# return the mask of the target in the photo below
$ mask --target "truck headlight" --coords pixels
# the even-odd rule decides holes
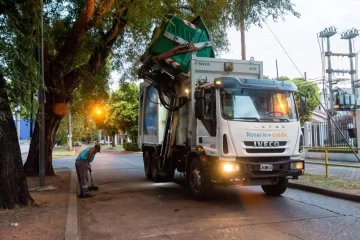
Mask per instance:
[[[304,163],[302,162],[291,162],[290,165],[290,169],[303,169],[304,167]]]
[[[230,172],[235,172],[240,171],[240,165],[237,163],[225,163],[221,166],[223,166],[222,170],[225,172],[229,173]]]

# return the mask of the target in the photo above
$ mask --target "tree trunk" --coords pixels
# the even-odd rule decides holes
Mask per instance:
[[[114,131],[112,134],[112,147],[113,147],[117,146],[115,144],[115,139],[116,135],[115,137],[116,133]]]
[[[33,200],[32,199],[29,194],[26,180],[22,164],[22,160],[17,133],[15,125],[5,89],[5,81],[2,74],[0,72],[0,208],[9,209],[13,208],[17,205],[26,205]]]
[[[54,146],[55,138],[57,130],[63,117],[64,116],[59,116],[54,113],[52,109],[52,102],[49,96],[45,105],[45,175],[50,176],[55,175],[52,164],[52,150]],[[39,176],[39,125],[36,121],[35,127],[31,141],[30,147],[26,163],[24,164],[25,173],[30,176]],[[46,94],[50,96],[50,93]]]

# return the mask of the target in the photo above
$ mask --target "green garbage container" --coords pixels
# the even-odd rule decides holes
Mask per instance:
[[[201,17],[197,17],[193,22],[189,22],[173,15],[167,15],[162,21],[160,25],[155,28],[152,37],[152,39],[141,60],[144,64],[148,64],[153,56],[157,56],[173,49],[180,44],[191,42],[194,44],[212,41],[210,35]],[[192,52],[188,52],[174,55],[163,61],[183,72],[189,72],[190,68],[190,61]],[[212,47],[205,47],[197,52],[196,56],[203,57],[215,57]]]

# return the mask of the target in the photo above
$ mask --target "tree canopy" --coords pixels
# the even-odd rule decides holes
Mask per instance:
[[[139,100],[138,102],[139,94],[139,86],[133,83],[126,82],[121,84],[120,88],[113,93],[110,98],[108,105],[108,110],[109,114],[106,122],[108,127],[117,130],[118,132],[125,133],[132,139],[137,138],[138,130],[138,118]]]
[[[320,91],[318,87],[315,83],[307,81],[306,81],[302,78],[298,78],[290,79],[289,77],[285,76],[280,76],[279,79],[281,81],[290,81],[294,83],[297,87],[299,92],[299,94],[295,94],[296,105],[300,107],[300,94],[306,96],[306,113],[300,118],[301,124],[302,124],[307,121],[311,121],[312,114],[315,109],[320,105],[319,101],[317,101],[321,99]],[[269,77],[266,78],[269,79]]]
[[[275,21],[279,19],[284,20],[284,17],[289,14],[290,14],[300,18],[300,14],[294,9],[294,5],[291,0],[227,0],[227,17],[229,24],[239,28],[239,24],[243,19],[247,29],[254,25],[261,27],[264,22],[269,18]]]
[[[300,118],[302,124],[307,121],[311,121],[312,114],[313,112],[320,104],[318,100],[321,99],[320,92],[319,88],[318,87],[315,83],[307,81],[306,80],[297,78],[299,79],[294,79],[292,80],[296,85],[300,93],[306,96],[306,111],[305,115]],[[300,101],[300,97],[298,93],[295,97],[297,105],[299,106]]]

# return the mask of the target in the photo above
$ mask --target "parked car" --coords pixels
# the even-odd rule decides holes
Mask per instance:
[[[75,141],[75,147],[81,147],[81,142],[77,141],[76,143]]]
[[[105,143],[105,141],[104,140],[100,140],[99,143],[99,144],[104,145]]]

